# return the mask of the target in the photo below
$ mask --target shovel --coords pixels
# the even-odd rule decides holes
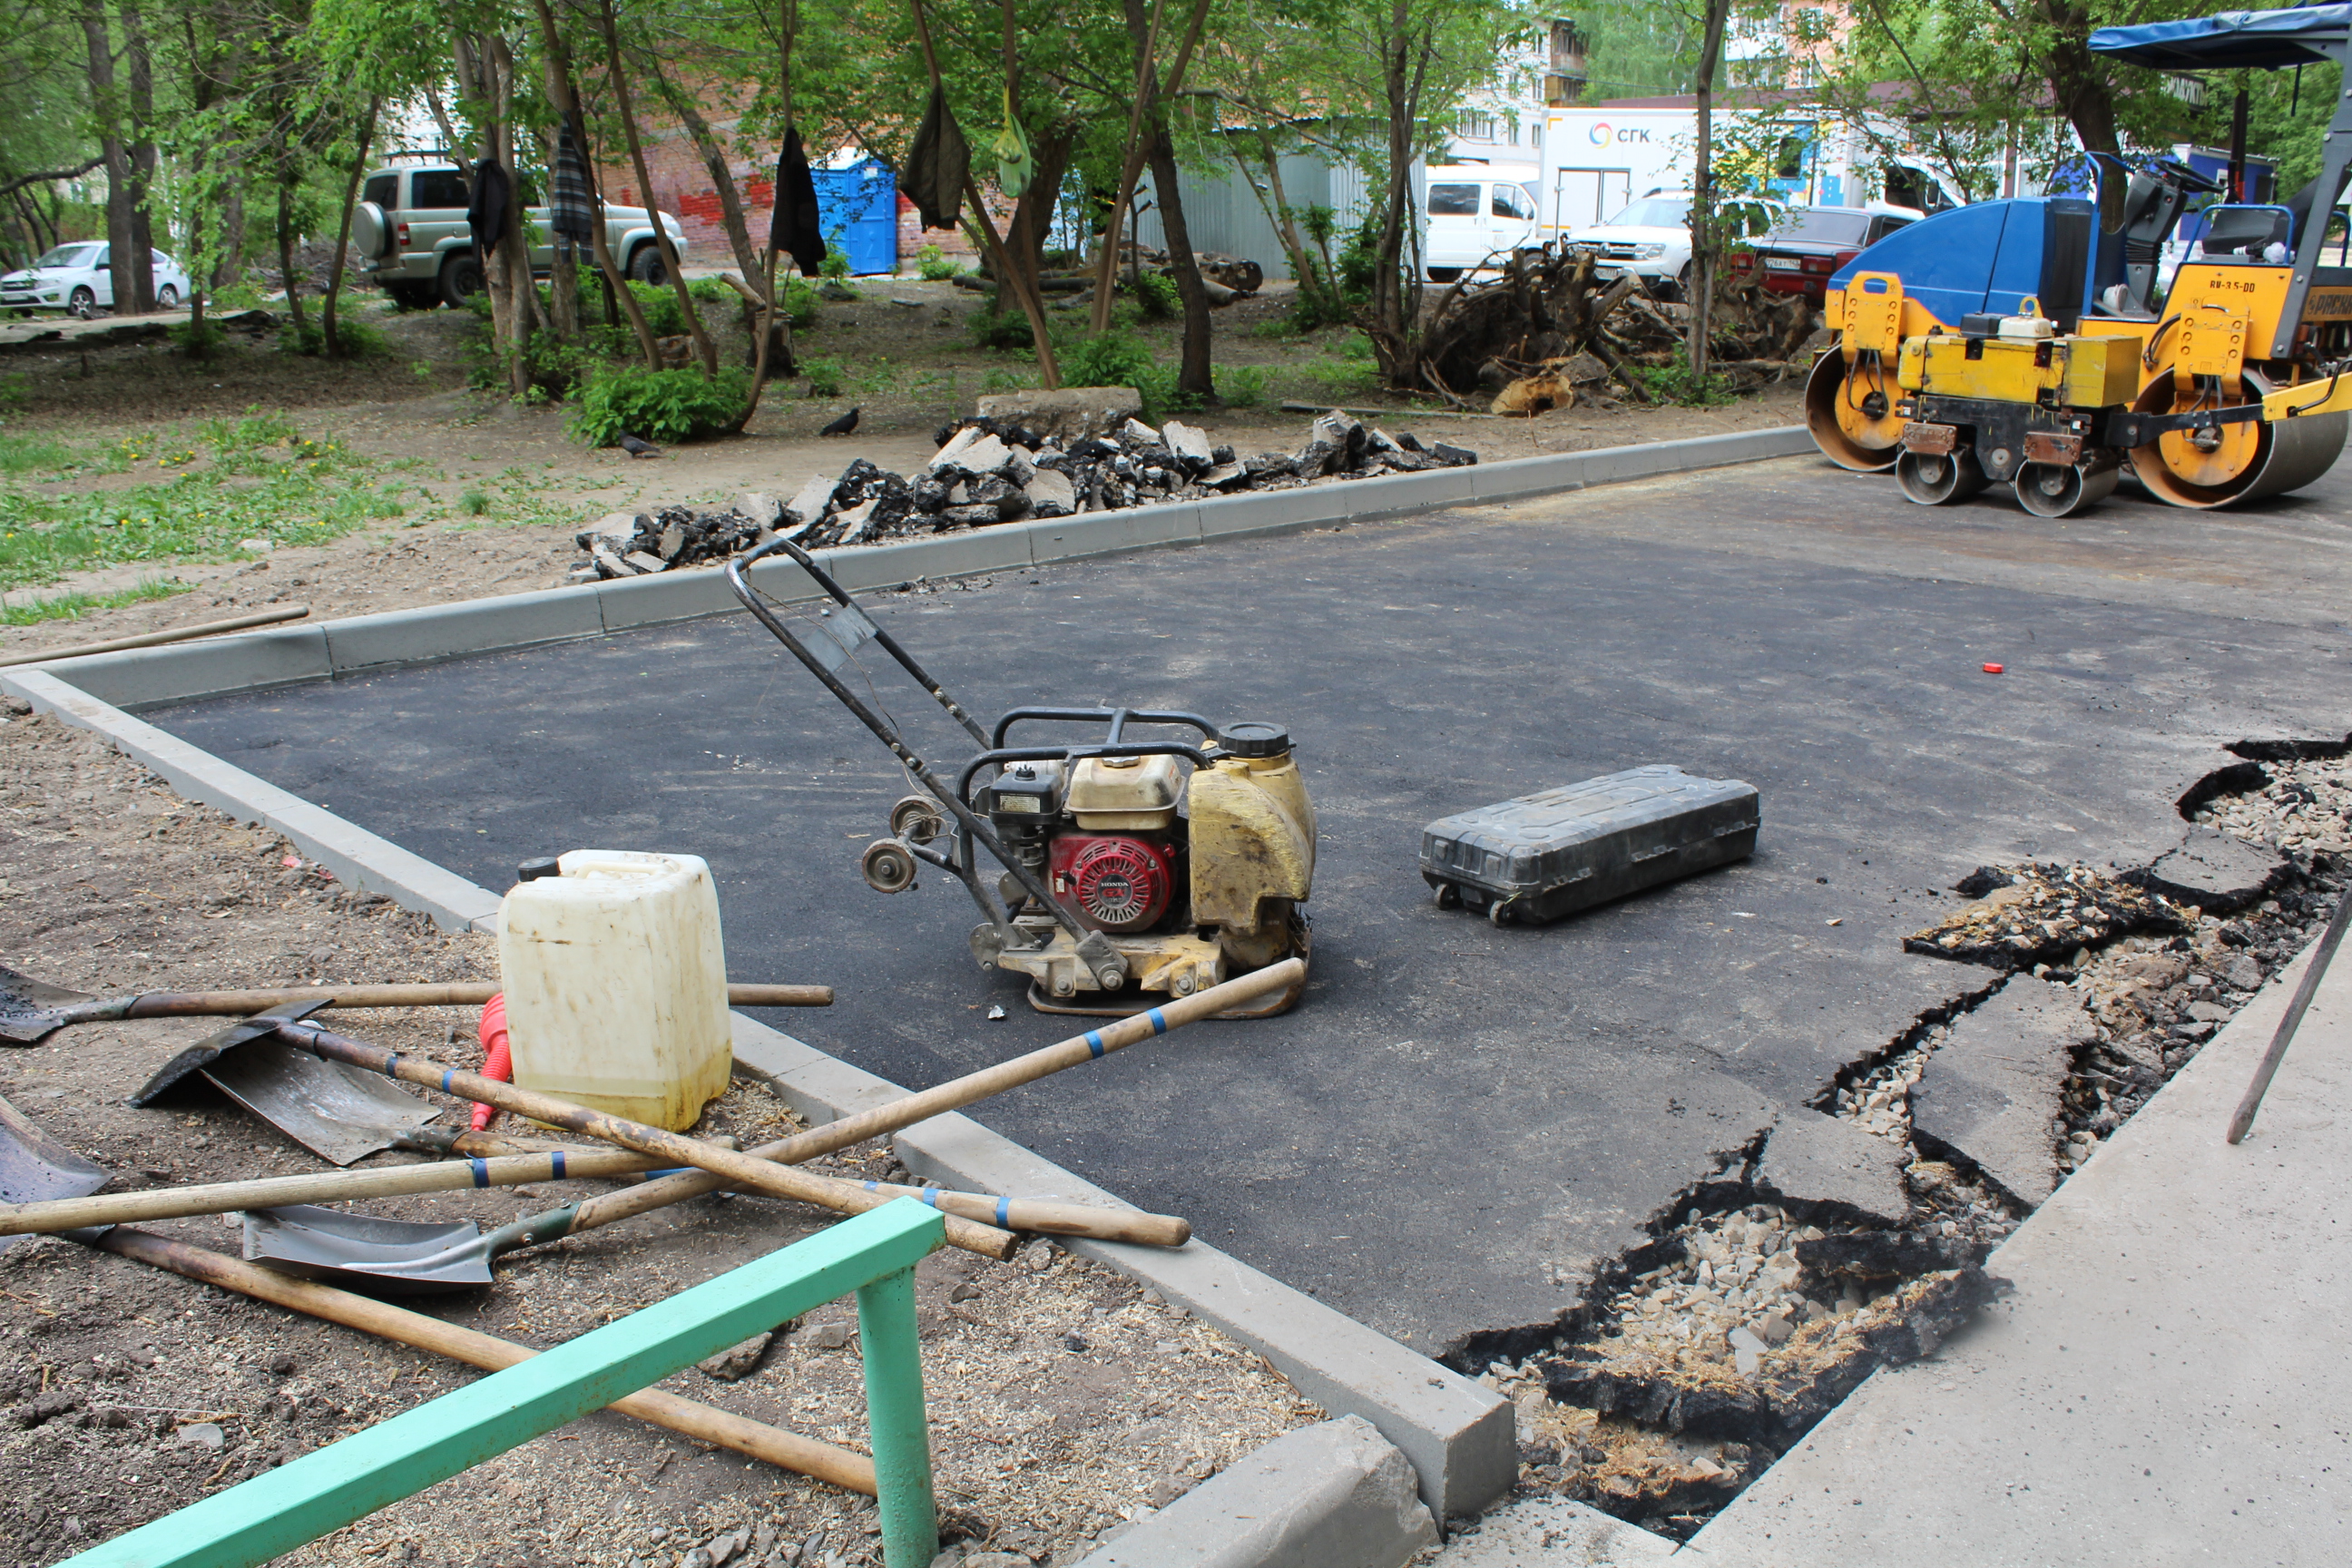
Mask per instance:
[[[493,1282],[492,1263],[510,1252],[592,1230],[629,1215],[634,1210],[599,1207],[593,1200],[526,1216],[484,1233],[469,1220],[450,1225],[417,1224],[309,1205],[244,1210],[244,1258],[281,1272],[377,1294],[417,1295],[469,1290]],[[888,1196],[910,1195],[950,1215],[1006,1229],[1170,1247],[1182,1246],[1190,1237],[1189,1223],[1176,1216],[1101,1209],[1060,1202],[958,1193],[866,1181],[861,1188]]]
[[[94,1192],[109,1179],[110,1173],[80,1157],[12,1107],[5,1099],[0,1099],[0,1200],[11,1205],[79,1197]],[[16,1242],[16,1236],[0,1237],[0,1251]]]
[[[439,1109],[372,1074],[293,1049],[270,1037],[280,1024],[297,1022],[327,1005],[322,1000],[288,1002],[234,1024],[174,1056],[129,1099],[133,1107],[147,1107],[194,1074],[200,1074],[228,1097],[304,1147],[341,1167],[384,1148],[415,1145],[416,1131],[443,1114]]]
[[[495,983],[321,986],[194,993],[150,993],[108,998],[58,987],[0,965],[0,1044],[35,1045],[58,1029],[73,1024],[171,1016],[242,1016],[290,1002],[311,1002],[326,1008],[341,1009],[484,1005],[500,989]],[[834,1000],[830,986],[782,984],[729,984],[730,1006],[826,1006]]]
[[[509,1251],[583,1232],[719,1189],[727,1180],[694,1169],[521,1220],[480,1236],[465,1227],[406,1225],[322,1208],[281,1209],[257,1219],[249,1210],[244,1238],[246,1258],[316,1279],[401,1293],[470,1289],[490,1282],[490,1264]],[[864,1112],[750,1151],[757,1158],[797,1163],[877,1137],[1100,1057],[1295,982],[1305,966],[1293,960]],[[1085,1236],[1164,1247],[1181,1247],[1190,1239],[1189,1225],[1181,1218],[1057,1203],[893,1186],[866,1180],[861,1187],[880,1195],[914,1195],[952,1215],[1005,1229]]]

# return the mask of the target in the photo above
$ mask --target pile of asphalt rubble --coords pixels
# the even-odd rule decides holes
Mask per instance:
[[[573,581],[620,578],[724,561],[781,534],[813,551],[1248,491],[1259,491],[1475,464],[1475,453],[1440,442],[1425,446],[1409,432],[1392,436],[1336,411],[1316,418],[1307,443],[1297,453],[1238,457],[1230,446],[1212,445],[1205,431],[1171,420],[1156,429],[1130,417],[1117,432],[1065,440],[984,416],[969,417],[935,433],[940,451],[911,479],[857,458],[835,479],[814,478],[789,500],[751,491],[724,510],[670,507],[650,514],[614,514],[575,537],[589,559],[572,569]]]
[[[1846,1150],[1877,1148],[1898,1181],[1877,1205],[1806,1199],[1773,1185],[1774,1152],[1799,1110],[1653,1222],[1650,1240],[1601,1272],[1559,1322],[1515,1331],[1451,1358],[1517,1407],[1522,1491],[1570,1496],[1659,1533],[1686,1540],[1875,1369],[1925,1357],[2007,1286],[1987,1260],[2048,1191],[2016,1192],[1913,1124],[1912,1091],[1975,1005],[2016,987],[2057,1003],[2078,1026],[2053,1118],[2048,1180],[2062,1184],[2326,926],[2352,874],[2352,748],[2332,745],[2263,761],[2192,814],[2191,847],[2204,832],[2231,841],[2201,851],[2209,859],[2247,855],[2268,869],[2223,889],[2169,880],[2167,859],[2141,872],[2048,863],[1980,868],[1952,889],[1971,901],[1906,941],[1908,949],[1983,967],[1985,991],[1950,1016],[1929,1015],[1884,1052],[1848,1069],[1812,1104]]]

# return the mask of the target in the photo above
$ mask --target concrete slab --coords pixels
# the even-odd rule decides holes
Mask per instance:
[[[1412,1467],[1368,1423],[1352,1416],[1301,1428],[1266,1444],[1081,1560],[1080,1568],[1399,1568],[1437,1541],[1434,1521],[1415,1494]]]
[[[2276,853],[2201,826],[2191,826],[2185,842],[2149,867],[2143,879],[2153,891],[2214,914],[2229,914],[2259,900],[2273,888],[2289,868],[2284,858]]]
[[[1461,1530],[1434,1558],[1430,1568],[1633,1568],[1641,1564],[1662,1563],[1675,1554],[1676,1543],[1581,1503],[1552,1496],[1517,1500],[1488,1512],[1474,1525]]]
[[[1910,1097],[1915,1136],[1926,1148],[1950,1149],[1976,1165],[1988,1179],[2024,1205],[2039,1204],[2054,1189],[2058,1174],[2054,1159],[2061,1092],[2074,1048],[2095,1037],[2082,995],[2071,988],[2021,973],[1954,1023],[1948,1037],[1931,1055]]]
[[[2352,970],[2340,958],[2323,983],[2247,1142],[2232,1149],[2222,1139],[2231,1113],[2309,959],[2307,953],[2281,974],[2004,1244],[1986,1266],[2016,1289],[1927,1361],[1876,1373],[1691,1542],[1680,1559],[1709,1568],[1824,1568],[1854,1563],[1935,1563],[1941,1568],[2164,1568],[2189,1564],[2335,1565],[2352,1552],[2352,1447],[2342,1412],[2352,1405],[2352,1362],[2343,1354],[2343,1303],[2352,1289],[2352,1236],[2343,1203],[2352,1167]]]
[[[1864,1131],[1853,1122],[1801,1107],[1786,1108],[1769,1133],[1751,1180],[1759,1194],[1782,1203],[1806,1219],[1860,1219],[1893,1226],[1906,1221],[1912,1206],[1902,1175],[1910,1156],[1904,1145]]]
[[[1918,1018],[1981,985],[1987,972],[1901,952],[1900,940],[1953,905],[1949,887],[1979,863],[2031,858],[2144,865],[2182,840],[2174,800],[2239,738],[2343,733],[2352,717],[2338,674],[2352,555],[2336,537],[2347,483],[2247,513],[2190,513],[2124,501],[2049,524],[1997,498],[1933,510],[1898,504],[1885,481],[1786,461],[1412,519],[1034,568],[967,593],[870,596],[872,612],[974,710],[1107,700],[1284,721],[1297,738],[1322,822],[1315,973],[1305,1005],[1280,1020],[1199,1026],[1168,1051],[1129,1053],[990,1103],[985,1126],[1132,1200],[1186,1214],[1214,1246],[1405,1344],[1437,1352],[1551,1319],[1690,1184]],[[886,753],[744,616],[185,708],[169,725],[487,885],[552,847],[677,845],[710,858],[734,952],[840,989],[811,1042],[895,1082],[930,1083],[1068,1033],[1023,1006],[1018,982],[972,970],[968,900],[935,879],[898,900],[866,892],[855,859],[906,786]],[[1756,859],[1547,928],[1506,931],[1432,905],[1412,865],[1420,826],[1456,809],[1656,760],[1759,785],[1765,824]],[[930,756],[949,761],[969,746],[923,697],[875,665],[877,688]],[[1362,485],[1202,503],[1210,513]]]

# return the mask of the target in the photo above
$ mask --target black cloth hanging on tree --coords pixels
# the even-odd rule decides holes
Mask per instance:
[[[510,195],[510,184],[506,170],[493,159],[484,159],[475,165],[467,220],[478,251],[485,259],[492,256],[504,236],[504,229]]]
[[[804,277],[819,277],[826,253],[814,178],[797,127],[788,130],[777,166],[770,241],[771,252],[793,256]]]

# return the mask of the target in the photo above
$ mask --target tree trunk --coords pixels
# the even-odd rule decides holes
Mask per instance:
[[[294,246],[291,217],[292,184],[281,180],[278,186],[276,236],[280,271],[298,346],[306,335],[306,323],[294,262]]]
[[[143,17],[135,0],[119,0],[125,40],[130,139],[126,150],[132,184],[130,195],[131,242],[137,261],[132,272],[131,313],[144,315],[156,310],[152,233],[150,208],[158,161],[153,135],[154,115],[152,64]],[[118,290],[118,314],[121,297]]]
[[[1033,283],[1043,275],[1043,255],[1058,195],[1078,137],[1074,125],[1057,124],[1040,135],[1033,143],[1034,174],[1028,191],[1019,199],[1003,239],[1024,268],[1023,277]],[[1001,311],[1017,301],[1007,279],[1000,278],[992,309]]]
[[[360,129],[353,158],[346,179],[336,244],[331,262],[330,280],[322,312],[322,332],[325,353],[331,358],[343,357],[338,332],[338,309],[345,274],[345,267],[356,196],[365,171],[382,100],[372,95]]]
[[[716,348],[700,321],[676,250],[656,204],[649,169],[643,152],[619,43],[612,0],[602,0],[601,16],[617,112],[648,217],[667,276],[679,301],[684,321],[707,376],[716,379],[718,373]]]
[[[656,90],[679,122],[705,166],[720,206],[722,225],[737,264],[748,283],[756,278],[761,266],[751,236],[737,182],[730,167],[724,149],[690,95],[683,91],[662,68],[657,58],[648,58]]]
[[[1706,0],[1706,24],[1696,85],[1696,133],[1695,197],[1691,216],[1693,247],[1687,303],[1690,314],[1686,331],[1687,362],[1695,390],[1707,375],[1716,264],[1720,247],[1712,163],[1712,118],[1714,80],[1719,66],[1730,0]]]
[[[84,0],[79,15],[88,50],[92,106],[98,122],[108,180],[106,216],[112,298],[117,310],[126,309],[133,295],[132,272],[131,174],[121,128],[110,26],[101,0]]]
[[[638,301],[627,287],[610,251],[602,183],[592,178],[592,256],[603,281],[608,325],[624,313],[633,328],[648,368],[658,368],[659,352]],[[587,133],[568,45],[557,28],[549,0],[533,0],[542,29],[547,85],[560,113],[568,118],[584,139]],[[593,162],[584,140],[580,153],[593,171]],[[434,112],[440,113],[436,99]]]
[[[1208,404],[1215,401],[1212,356],[1211,307],[1191,244],[1178,185],[1179,173],[1171,140],[1164,125],[1158,125],[1151,142],[1150,165],[1172,270],[1183,309],[1184,322],[1178,394]]]
[[[1383,89],[1388,110],[1388,177],[1377,244],[1371,295],[1362,321],[1383,379],[1395,387],[1417,385],[1420,369],[1416,346],[1421,289],[1416,239],[1412,279],[1405,278],[1406,229],[1413,220],[1410,174],[1420,100],[1428,63],[1434,52],[1433,24],[1414,22],[1408,0],[1392,0],[1387,37],[1382,39]]]
[[[505,37],[494,34],[488,41],[492,65],[499,83],[499,161],[509,173],[511,189],[498,253],[506,275],[510,307],[505,340],[510,356],[508,383],[515,398],[526,397],[531,387],[530,344],[541,321],[530,256],[532,235],[516,152],[519,128],[511,109],[520,85],[512,52]]]

